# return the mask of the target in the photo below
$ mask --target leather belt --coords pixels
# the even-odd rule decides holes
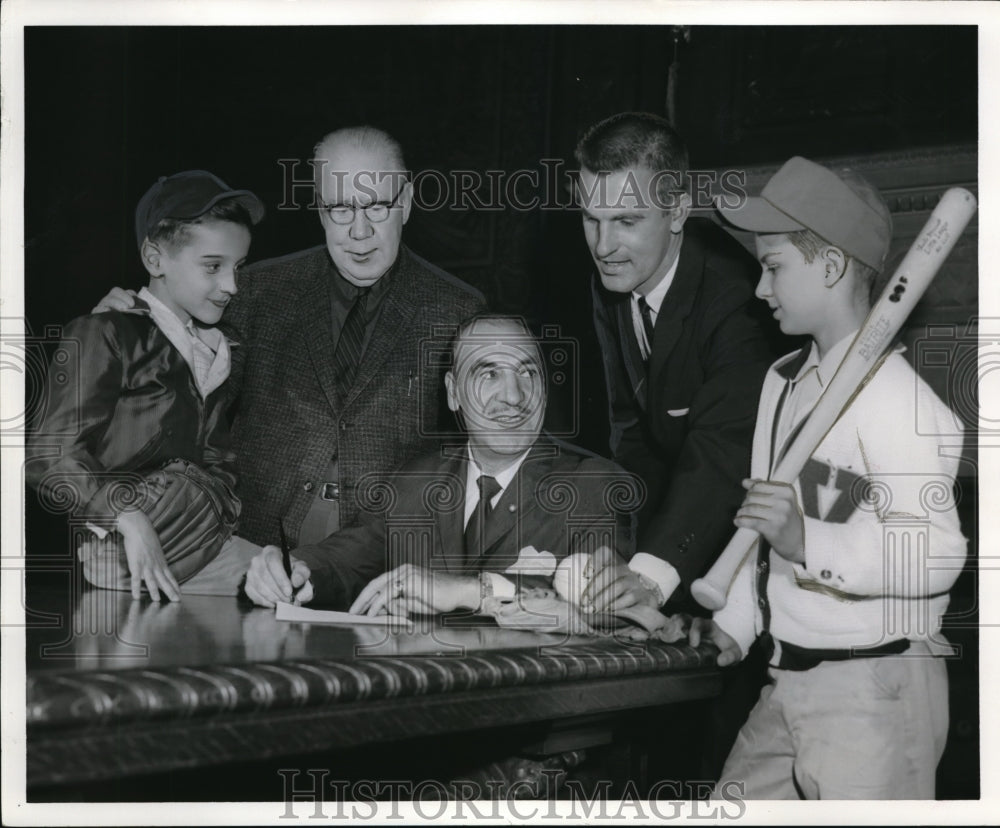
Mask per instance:
[[[901,654],[909,649],[910,641],[904,638],[871,648],[829,649],[815,649],[798,646],[784,641],[776,640],[780,654],[776,668],[785,670],[800,671],[811,669],[826,661],[840,661],[858,658],[867,658]]]

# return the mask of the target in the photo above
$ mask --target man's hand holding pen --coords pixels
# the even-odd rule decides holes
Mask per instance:
[[[273,608],[277,602],[292,603],[302,605],[312,601],[313,591],[308,565],[274,546],[265,546],[261,553],[252,559],[247,575],[245,590],[247,595],[255,604]]]

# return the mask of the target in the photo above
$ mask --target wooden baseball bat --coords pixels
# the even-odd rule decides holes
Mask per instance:
[[[815,405],[806,423],[773,472],[771,481],[791,484],[832,427],[875,372],[881,356],[931,282],[975,212],[977,199],[963,188],[950,188],[942,197],[868,315],[830,382]],[[691,592],[700,605],[714,611],[725,606],[729,590],[739,570],[755,547],[760,535],[754,531],[740,527],[705,577],[692,582]]]

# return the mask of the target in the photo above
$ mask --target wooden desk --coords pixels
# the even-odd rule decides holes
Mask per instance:
[[[186,596],[179,604],[134,602],[128,594],[87,589],[72,603],[54,592],[34,599],[27,639],[27,786],[63,785],[320,750],[337,750],[416,737],[532,722],[563,720],[707,697],[720,692],[713,648],[627,642],[608,637],[576,637],[501,630],[478,619],[422,620],[409,632],[282,623],[268,610],[243,606],[235,599]]]

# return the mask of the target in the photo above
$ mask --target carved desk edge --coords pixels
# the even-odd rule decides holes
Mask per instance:
[[[721,691],[721,674],[716,668],[659,672],[634,673],[601,679],[503,687],[406,698],[382,699],[309,707],[273,709],[186,719],[149,720],[100,728],[60,729],[29,732],[27,748],[27,779],[30,788],[91,782],[216,765],[234,761],[263,760],[387,744],[409,739],[559,721],[570,723],[581,718],[614,716],[629,710],[653,708],[715,696]]]
[[[356,661],[306,660],[210,667],[49,673],[28,677],[27,781],[32,788],[96,781],[237,761],[349,748],[410,738],[553,720],[567,720],[590,714],[609,715],[630,709],[657,706],[718,695],[722,687],[714,647],[706,644],[696,648],[652,642],[640,644],[603,640],[589,644],[474,653],[460,656],[377,656]]]
[[[715,648],[708,644],[695,648],[658,642],[634,643],[607,639],[578,646],[558,645],[526,649],[473,652],[459,656],[411,655],[366,657],[353,660],[303,660],[210,666],[132,669],[126,670],[46,672],[27,676],[27,734],[68,729],[104,728],[116,724],[211,717],[224,714],[314,708],[351,703],[621,677],[642,674],[715,669]]]

